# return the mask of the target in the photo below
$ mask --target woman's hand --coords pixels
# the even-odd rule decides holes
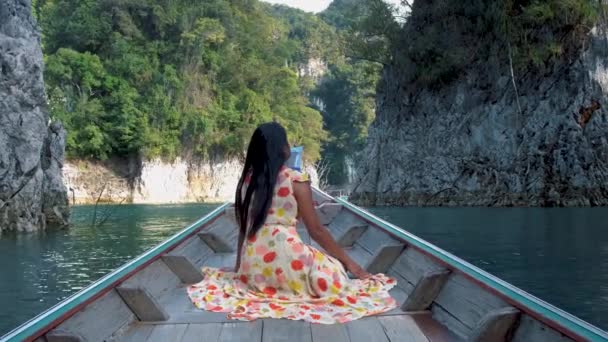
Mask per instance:
[[[356,277],[359,279],[366,279],[371,277],[372,275],[363,269],[362,267],[355,263],[346,266],[348,270],[349,271]]]

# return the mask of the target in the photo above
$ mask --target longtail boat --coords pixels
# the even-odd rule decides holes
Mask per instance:
[[[314,199],[318,214],[340,245],[371,273],[385,273],[397,279],[398,284],[391,292],[400,304],[398,308],[380,315],[367,317],[344,324],[324,325],[297,321],[265,319],[249,322],[227,320],[226,314],[197,310],[187,296],[186,287],[202,280],[201,266],[228,267],[235,265],[235,250],[238,230],[234,216],[234,207],[229,203],[220,206],[212,212],[170,238],[2,337],[0,341],[66,342],[71,341],[310,341],[422,341],[426,342],[447,341],[608,341],[608,333],[553,306],[388,222],[381,219],[341,198],[334,198],[315,188]],[[313,244],[304,226],[298,225],[298,231],[304,241]]]

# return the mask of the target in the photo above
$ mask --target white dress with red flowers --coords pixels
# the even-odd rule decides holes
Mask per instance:
[[[308,178],[305,174],[283,167],[277,182],[272,204],[267,220],[254,237],[247,239],[243,245],[241,265],[237,273],[227,272],[216,268],[204,267],[205,280],[188,287],[188,293],[193,303],[199,308],[211,311],[228,313],[229,318],[243,320],[254,320],[258,318],[282,318],[328,324],[351,321],[366,316],[388,311],[396,307],[396,301],[387,293],[396,283],[394,279],[381,274],[377,274],[366,280],[349,279],[342,265],[339,261],[309,245],[303,243],[295,228],[298,214],[296,200],[293,195],[292,182],[307,182]]]

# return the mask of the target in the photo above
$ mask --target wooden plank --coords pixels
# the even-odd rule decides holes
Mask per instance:
[[[174,289],[162,297],[159,301],[160,306],[169,316],[169,322],[178,323],[173,316],[178,316],[188,311],[197,311],[200,313],[201,311],[196,308],[190,299],[187,294],[187,284],[186,286]],[[203,314],[209,311],[202,311]]]
[[[405,315],[401,315],[397,316],[389,316],[379,317],[378,320],[383,327],[386,335],[390,341],[395,342],[400,341],[423,342],[429,342],[423,332],[418,326],[416,322],[410,317]]]
[[[160,305],[145,288],[138,287],[134,288],[121,285],[116,288],[116,290],[135,315],[142,321],[163,321],[168,320],[169,316]]]
[[[389,293],[397,302],[398,304],[396,308],[392,310],[378,314],[378,316],[391,315],[401,315],[405,313],[401,310],[401,303],[403,303],[407,297],[407,293],[401,288],[397,285],[390,290]]]
[[[414,288],[414,286],[399,274],[394,271],[393,267],[392,266],[386,274],[394,278],[397,282],[397,286],[402,289],[405,293],[406,297],[413,292]],[[402,301],[401,304],[403,303]]]
[[[388,342],[389,340],[385,334],[382,326],[376,317],[368,317],[353,321],[346,324],[348,331],[349,337],[352,342],[367,342],[371,341],[378,342]]]
[[[203,324],[224,323],[235,322],[231,319],[228,319],[226,313],[213,312],[204,310],[196,309],[191,302],[192,309],[188,309],[181,312],[174,310],[170,310],[170,318],[166,323],[183,324]],[[152,323],[143,323],[146,324],[156,324],[159,322],[154,322]]]
[[[202,281],[204,277],[200,269],[195,266],[190,260],[183,256],[170,255],[166,255],[162,257],[162,258],[165,263],[184,284],[194,284]]]
[[[209,232],[202,232],[198,234],[198,235],[201,240],[205,243],[216,253],[229,253],[234,252],[235,248],[232,245],[232,241],[228,240],[221,236],[217,234]]]
[[[46,341],[49,342],[85,342],[85,341],[82,337],[71,332],[67,332],[59,330],[54,330],[46,334]]]
[[[211,225],[198,234],[199,238],[210,247],[213,251],[222,253],[227,252],[234,251],[237,243],[239,229],[234,220],[229,219],[226,215],[224,215],[218,219]]]
[[[372,274],[382,273],[386,273],[402,252],[404,248],[404,244],[396,244],[394,245],[384,245],[379,248],[375,253],[369,262],[366,266],[367,271]]]
[[[328,226],[329,230],[333,232],[333,231],[337,231],[347,228],[345,227],[358,226],[364,226],[368,224],[349,211],[347,210],[341,210],[332,221]]]
[[[316,208],[316,211],[322,225],[329,225],[342,209],[344,207],[338,203],[324,203]]]
[[[102,341],[109,338],[110,336],[124,327],[136,321],[136,317],[114,289],[107,293],[84,308],[69,318],[53,330],[60,332],[69,333],[76,336],[80,336],[84,341]],[[53,335],[51,330],[47,335]]]
[[[433,271],[427,272],[423,275],[407,298],[402,307],[402,311],[420,311],[427,310],[438,295],[449,277],[451,271],[445,270],[441,270],[439,271]]]
[[[176,341],[180,341],[185,332],[188,325],[184,324],[164,324],[160,325],[156,325],[149,336],[146,342],[161,342]]]
[[[348,331],[346,325],[342,324],[324,325],[326,324],[311,324],[312,342],[350,342]]]
[[[208,246],[197,236],[193,236],[173,250],[166,254],[168,255],[175,256],[181,256],[185,257],[193,263],[197,267],[201,267],[206,259],[215,252]]]
[[[411,315],[412,319],[416,322],[418,326],[428,339],[432,342],[459,341],[463,341],[463,339],[459,337],[444,326],[434,320],[430,313],[427,313]]]
[[[225,209],[225,215],[224,213],[225,218],[229,221],[230,225],[234,227],[236,229],[238,229],[239,224],[237,222],[235,212],[235,208],[234,206],[230,206]]]
[[[544,341],[559,342],[571,342],[573,340],[529,316],[525,314],[521,316],[518,327],[514,334],[512,341],[515,342]]]
[[[317,206],[321,205],[328,202],[334,202],[333,198],[329,197],[330,196],[325,195],[318,191],[314,189],[313,190],[312,195],[314,204]]]
[[[182,286],[182,282],[164,262],[163,260],[157,260],[122,283],[123,286],[130,288],[145,288],[147,292],[151,294],[153,298],[159,300],[167,293],[174,289]]]
[[[227,267],[234,267],[236,263],[236,253],[216,253],[207,260],[206,265],[206,266],[218,268]]]
[[[404,252],[397,259],[388,273],[396,273],[404,280],[410,283],[412,290],[416,286],[420,278],[427,272],[440,271],[445,268],[413,248],[406,248]]]
[[[154,329],[154,325],[133,324],[125,333],[124,335],[113,339],[110,341],[123,342],[137,342],[146,341]]]
[[[307,322],[282,319],[263,319],[262,342],[312,342],[311,324]]]
[[[362,267],[365,268],[369,263],[373,256],[370,252],[364,249],[360,246],[356,244],[351,248],[345,249],[345,250],[350,257],[358,264]]]
[[[221,332],[222,328],[222,324],[189,324],[180,342],[188,342],[211,341],[217,341]]]
[[[393,238],[392,236],[382,229],[378,228],[374,226],[370,226],[358,240],[357,243],[370,252],[374,253],[383,246],[390,245],[403,245],[403,243]]]
[[[468,328],[469,332],[464,336],[468,336],[470,332],[485,315],[493,310],[503,308],[508,306],[505,302],[496,296],[484,290],[477,285],[465,278],[460,274],[452,274],[441,290],[435,301],[439,305],[446,311],[447,311],[452,318],[461,322]]]
[[[431,306],[431,316],[433,320],[439,323],[444,326],[450,331],[454,333],[460,340],[465,340],[470,333],[472,329],[466,325],[461,321],[457,318],[453,316],[446,310],[435,302]]]
[[[356,225],[352,226],[344,227],[334,230],[332,233],[338,245],[344,248],[352,247],[357,240],[365,233],[368,228],[368,225]]]
[[[217,341],[226,342],[257,341],[261,341],[262,337],[262,330],[263,324],[261,320],[257,320],[253,322],[239,323],[224,323],[219,337]]]
[[[510,340],[509,335],[520,317],[520,311],[512,307],[506,307],[489,312],[480,320],[467,340],[474,342],[493,341],[505,341]]]

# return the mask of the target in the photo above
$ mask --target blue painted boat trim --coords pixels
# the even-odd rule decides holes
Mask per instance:
[[[581,338],[591,341],[608,341],[608,333],[595,326],[576,317],[508,283],[432,244],[394,225],[343,199],[337,198],[336,201],[355,214],[402,239],[407,243],[435,257],[456,270],[460,271],[511,300],[513,304],[523,311],[533,313],[552,322],[556,325],[564,328],[564,333],[570,332],[576,335],[570,338]]]
[[[41,331],[70,311],[85,303],[99,293],[105,290],[114,283],[148,262],[162,254],[182,239],[193,233],[202,226],[219,216],[223,214],[226,208],[232,204],[225,203],[214,210],[210,213],[168,239],[129,262],[103,277],[89,286],[71,296],[17,328],[0,338],[0,342],[17,341],[22,341]]]

